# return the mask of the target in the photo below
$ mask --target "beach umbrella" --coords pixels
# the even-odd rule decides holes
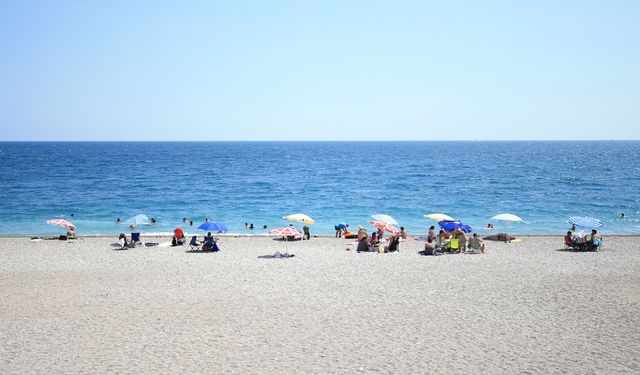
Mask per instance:
[[[388,232],[395,235],[399,235],[400,231],[391,224],[380,221],[371,221],[368,223],[379,229]]]
[[[443,213],[430,213],[432,214],[428,214],[424,215],[425,218],[434,220],[439,222],[445,220],[454,221],[454,219],[448,215],[447,215]]]
[[[377,221],[379,221],[390,224],[394,225],[398,225],[398,222],[392,217],[388,215],[384,214],[375,214],[370,216]]]
[[[443,221],[438,222],[438,225],[443,229],[448,232],[451,232],[456,229],[459,229],[466,233],[469,233],[473,230],[470,226],[458,221],[443,220]]]
[[[301,222],[307,224],[315,224],[315,220],[314,220],[310,217],[307,215],[300,213],[296,213],[298,214],[287,215],[289,216],[283,216],[282,218],[286,220],[293,221]]]
[[[135,216],[128,219],[125,223],[131,225],[131,224],[138,225],[150,225],[150,221],[147,215],[141,214],[139,214]]]
[[[223,224],[214,222],[206,222],[202,224],[197,228],[205,231],[218,232],[226,232],[228,231],[227,227]]]
[[[302,235],[303,234],[295,229],[296,228],[290,227],[285,227],[281,228],[275,228],[270,231],[271,234],[279,235],[287,237],[289,236],[293,236],[297,237]]]
[[[57,225],[61,226],[65,228],[70,228],[75,229],[75,225],[74,224],[63,219],[54,219],[50,220],[47,220],[46,223],[52,225]]]
[[[594,228],[598,228],[604,226],[604,223],[600,220],[592,217],[586,216],[574,216],[569,218],[568,223],[574,225],[582,227]]]
[[[280,236],[284,236],[287,250],[288,250],[288,237],[290,236],[294,236],[294,238],[301,237],[303,233],[301,233],[294,228],[290,226],[289,227],[279,228],[275,228],[270,231],[271,234],[279,235]]]
[[[516,215],[508,213],[505,213],[497,215],[491,217],[491,219],[505,221],[512,221],[516,222],[523,221],[523,219]]]

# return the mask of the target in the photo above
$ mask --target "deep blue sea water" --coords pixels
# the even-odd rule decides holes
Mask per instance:
[[[61,233],[62,229],[45,224],[46,219],[63,217],[75,223],[79,234],[113,234],[126,231],[124,225],[115,225],[115,217],[126,219],[139,213],[157,218],[158,225],[142,228],[143,232],[168,232],[181,223],[183,216],[195,222],[192,232],[206,218],[226,224],[231,232],[262,234],[265,223],[269,228],[288,224],[280,216],[301,212],[311,216],[318,222],[311,228],[313,234],[332,234],[335,222],[366,225],[372,213],[392,214],[411,233],[424,233],[433,222],[422,217],[427,213],[444,212],[471,225],[481,233],[488,222],[495,222],[495,232],[558,234],[567,229],[566,219],[574,215],[591,215],[604,221],[603,233],[640,233],[640,142],[635,141],[574,142],[169,142],[0,142],[0,235],[40,235]],[[506,212],[524,217],[525,223],[505,224],[489,220],[491,216]],[[244,222],[252,223],[260,229],[245,230]]]

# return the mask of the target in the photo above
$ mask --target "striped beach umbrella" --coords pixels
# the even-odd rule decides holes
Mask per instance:
[[[375,214],[370,216],[377,221],[380,221],[385,223],[394,225],[398,225],[398,223],[394,218],[389,215],[383,214]]]
[[[577,226],[591,228],[599,228],[605,225],[601,220],[588,216],[574,216],[569,218],[568,223]]]
[[[400,231],[391,224],[380,221],[371,221],[368,223],[379,229],[388,232],[395,235],[399,235]]]
[[[63,219],[54,219],[50,220],[47,220],[46,223],[52,225],[56,225],[61,226],[65,228],[70,228],[75,229],[75,225],[74,224]]]
[[[292,227],[286,227],[282,228],[275,228],[270,231],[271,234],[285,236],[285,237],[292,236],[296,237],[298,236],[302,236],[302,233],[301,233],[294,228]]]

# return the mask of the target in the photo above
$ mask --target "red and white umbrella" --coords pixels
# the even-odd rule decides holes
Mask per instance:
[[[63,219],[53,219],[51,220],[47,220],[46,224],[57,225],[61,226],[65,228],[70,228],[75,229],[75,225],[74,224]]]
[[[271,234],[286,236],[293,236],[297,237],[298,236],[302,236],[302,233],[301,233],[294,228],[292,227],[285,227],[283,228],[275,228],[270,231]]]
[[[384,221],[371,221],[368,223],[379,229],[388,232],[395,235],[399,235],[400,231],[391,224],[383,222]]]

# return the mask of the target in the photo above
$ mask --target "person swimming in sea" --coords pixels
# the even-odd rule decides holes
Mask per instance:
[[[120,224],[121,222],[121,220],[118,216],[115,221],[116,224]]]

